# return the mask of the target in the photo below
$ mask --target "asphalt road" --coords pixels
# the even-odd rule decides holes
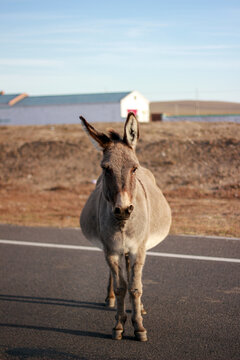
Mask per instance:
[[[205,360],[214,359],[221,360],[240,359],[240,239],[235,239],[171,236],[153,250],[154,254],[147,256],[143,277],[144,291],[143,299],[145,308],[149,312],[144,317],[144,324],[148,331],[149,342],[141,343],[134,340],[129,303],[127,301],[128,319],[123,340],[114,342],[111,338],[111,330],[114,324],[115,310],[109,310],[104,307],[108,271],[101,251],[90,251],[87,247],[91,246],[77,229],[29,228],[0,225],[0,360],[11,359],[93,359],[102,360],[112,359],[151,360],[160,359],[169,360],[178,359]],[[52,244],[47,248],[45,243]]]

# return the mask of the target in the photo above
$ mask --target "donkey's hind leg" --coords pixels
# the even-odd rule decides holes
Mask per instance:
[[[147,314],[147,311],[146,311],[142,302],[141,300],[141,314],[143,315]]]
[[[110,270],[109,280],[107,290],[107,296],[105,300],[105,302],[106,306],[110,308],[114,308],[115,304],[115,298],[113,282],[113,277]]]

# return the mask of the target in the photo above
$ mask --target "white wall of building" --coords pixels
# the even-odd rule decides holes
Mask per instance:
[[[0,109],[0,125],[36,125],[59,124],[68,124],[80,123],[79,116],[81,115],[86,118],[87,121],[92,122],[116,122],[123,121],[120,114],[120,103],[99,103],[97,104],[57,105],[39,106],[25,106],[17,105],[10,107]]]
[[[142,95],[138,92],[137,91],[133,91],[128,95],[121,100],[121,116],[122,118],[126,118],[129,111],[130,110],[137,110],[136,114],[139,121],[142,122],[148,122],[150,118],[149,101]]]

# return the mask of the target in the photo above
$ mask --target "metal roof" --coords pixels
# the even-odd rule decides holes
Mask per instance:
[[[4,95],[0,95],[0,105],[8,105],[10,101],[14,99],[15,98],[21,94],[6,94],[8,95],[2,94]]]
[[[130,91],[126,92],[107,93],[85,94],[61,95],[37,96],[29,96],[25,98],[14,106],[32,106],[55,105],[65,105],[89,103],[113,103],[120,102],[121,99],[128,95]]]

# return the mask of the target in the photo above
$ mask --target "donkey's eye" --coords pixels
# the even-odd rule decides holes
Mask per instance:
[[[133,167],[132,170],[133,175],[136,171],[138,169],[136,168],[138,167]]]
[[[102,168],[105,173],[107,174],[111,174],[112,172],[111,168],[107,166],[103,166]]]

